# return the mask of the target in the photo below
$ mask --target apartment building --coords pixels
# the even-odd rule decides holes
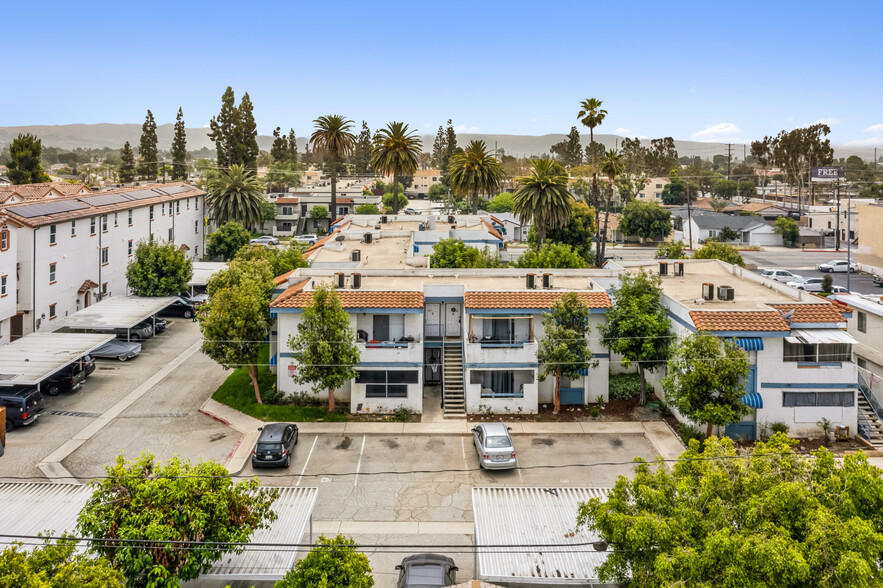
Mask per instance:
[[[91,194],[92,190],[85,184],[62,182],[47,182],[43,183],[14,185],[0,185],[0,204],[11,204],[29,201],[63,198]]]
[[[336,200],[337,204],[337,214],[330,217],[312,218],[312,210],[319,205],[330,210],[330,191],[317,193],[309,192],[301,192],[289,193],[275,197],[276,216],[272,234],[276,236],[287,236],[306,233],[327,232],[336,219],[354,214],[356,207],[362,204],[373,204],[380,208],[382,203],[382,197],[371,194],[365,194],[360,191],[349,191],[345,193],[338,193]]]
[[[427,198],[430,187],[442,184],[442,172],[438,169],[429,169],[425,170],[419,170],[414,173],[412,185],[405,189],[405,195],[409,198]],[[393,178],[389,178],[388,181],[391,182]]]
[[[17,252],[18,236],[13,225],[9,223],[4,215],[0,214],[0,346],[12,341],[13,323],[20,323],[17,312],[18,262]]]
[[[139,241],[151,238],[173,242],[191,258],[199,258],[204,250],[205,192],[185,184],[177,183],[124,189],[54,200],[5,206],[3,211],[15,251],[17,271],[17,317],[12,320],[12,337],[50,328],[52,321],[85,307],[105,296],[127,294],[126,269]]]

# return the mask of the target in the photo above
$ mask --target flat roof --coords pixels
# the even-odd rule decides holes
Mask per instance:
[[[228,267],[228,263],[224,262],[192,262],[193,275],[187,285],[190,286],[205,286],[211,277]]]
[[[594,498],[606,499],[609,489],[591,488],[474,487],[472,493],[476,545],[501,545],[526,547],[478,548],[475,575],[481,579],[493,582],[514,582],[520,584],[585,584],[598,581],[597,567],[606,560],[607,553],[595,551],[591,544],[600,540],[599,536],[584,527],[577,530],[576,526],[579,504]]]
[[[111,296],[89,306],[63,318],[54,320],[53,330],[57,331],[63,328],[74,329],[103,329],[130,328],[162,310],[177,300],[178,296],[154,297],[139,297],[135,296],[117,297]]]
[[[845,294],[836,294],[830,297],[851,307],[866,311],[879,316],[883,316],[883,295],[867,295]]]
[[[114,338],[113,335],[101,334],[59,333],[36,332],[16,340],[0,348],[0,385],[36,385],[51,375]]]

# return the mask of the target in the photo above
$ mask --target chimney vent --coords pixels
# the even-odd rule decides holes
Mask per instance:
[[[553,288],[553,275],[550,273],[544,273],[542,277],[543,289],[549,289]]]
[[[702,298],[708,301],[714,300],[714,283],[702,283]]]
[[[662,276],[667,276],[668,274],[668,263],[666,262],[659,262],[659,275]]]
[[[361,261],[360,250],[357,249],[352,251],[351,256],[351,260],[355,262]]]
[[[351,285],[353,289],[359,289],[361,286],[361,274],[357,273],[353,273],[352,276]]]
[[[344,273],[335,273],[335,282],[337,286],[337,288],[341,289],[345,288],[345,277]]]
[[[536,287],[536,274],[530,273],[526,275],[526,288],[529,289],[535,289]]]
[[[676,262],[673,264],[674,270],[673,275],[677,277],[682,277],[684,274],[684,268],[685,264],[682,262]]]

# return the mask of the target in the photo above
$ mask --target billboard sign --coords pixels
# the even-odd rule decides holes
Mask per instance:
[[[811,172],[811,182],[834,182],[842,180],[844,177],[844,167],[812,167]]]

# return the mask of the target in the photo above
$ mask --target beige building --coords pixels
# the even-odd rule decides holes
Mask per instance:
[[[881,228],[883,224],[883,204],[869,204],[858,208],[858,262],[866,271],[879,272],[883,271],[883,232]]]

